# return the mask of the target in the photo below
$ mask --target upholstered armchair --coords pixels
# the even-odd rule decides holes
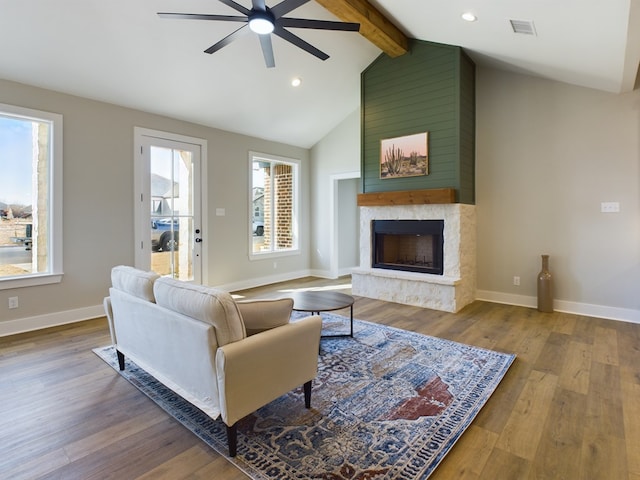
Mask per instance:
[[[121,370],[125,368],[125,357],[129,357],[140,367],[213,418],[220,416],[227,427],[230,456],[235,456],[237,449],[237,421],[293,389],[303,385],[305,407],[310,408],[311,382],[317,373],[321,320],[317,315],[290,323],[293,301],[288,299],[236,302],[229,293],[213,288],[194,285],[124,266],[112,269],[112,288],[104,303]]]

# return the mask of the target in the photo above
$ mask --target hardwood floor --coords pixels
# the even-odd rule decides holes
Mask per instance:
[[[356,297],[354,317],[487,348],[517,354],[517,359],[485,407],[430,478],[434,480],[453,479],[529,479],[640,480],[640,325],[558,313],[544,314],[531,309],[475,301],[457,315]],[[105,318],[0,339],[0,479],[204,479],[233,480],[247,477],[171,418],[90,351],[110,342]],[[240,292],[246,298],[265,297],[289,289],[326,287],[350,294],[349,277],[331,281],[311,278]]]

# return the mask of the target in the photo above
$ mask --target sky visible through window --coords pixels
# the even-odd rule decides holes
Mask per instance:
[[[32,125],[31,121],[0,116],[0,201],[12,205],[32,205]]]

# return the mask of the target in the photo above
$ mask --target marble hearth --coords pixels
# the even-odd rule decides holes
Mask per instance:
[[[352,291],[354,295],[451,312],[457,312],[475,299],[476,281],[476,209],[474,205],[452,203],[446,204],[395,205],[383,206],[360,206],[360,266],[352,271]],[[372,220],[444,220],[444,255],[443,275],[374,268],[372,268],[372,249],[371,226]]]

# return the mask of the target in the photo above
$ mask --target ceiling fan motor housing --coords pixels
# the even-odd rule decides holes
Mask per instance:
[[[250,14],[248,17],[249,28],[254,32],[262,35],[266,34],[270,34],[274,29],[275,18],[268,8],[264,11],[252,9]]]

